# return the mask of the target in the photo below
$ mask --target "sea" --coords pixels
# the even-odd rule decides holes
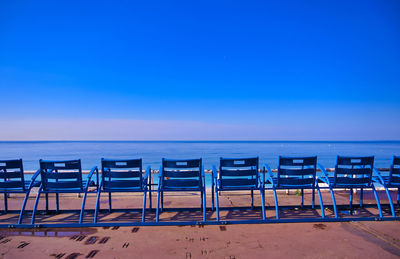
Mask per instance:
[[[0,141],[0,160],[15,159],[23,158],[24,170],[29,171],[37,170],[39,166],[39,159],[52,160],[58,160],[81,159],[83,169],[87,170],[96,165],[100,166],[101,158],[120,159],[142,158],[144,167],[150,166],[154,169],[158,169],[162,158],[177,159],[202,158],[205,169],[211,169],[213,164],[218,166],[220,157],[231,158],[259,157],[260,165],[269,164],[271,168],[277,168],[279,156],[318,156],[318,162],[328,168],[334,167],[337,155],[352,156],[375,156],[375,166],[381,168],[388,168],[394,155],[400,155],[400,141]]]

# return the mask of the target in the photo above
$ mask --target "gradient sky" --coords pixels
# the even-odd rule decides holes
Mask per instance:
[[[0,65],[1,115],[0,140],[259,140],[400,140],[400,4],[399,0],[321,1],[66,1],[6,1],[0,1]]]

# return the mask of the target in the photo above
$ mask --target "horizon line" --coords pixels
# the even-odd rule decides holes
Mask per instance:
[[[263,142],[267,143],[280,142],[322,142],[320,143],[327,142],[383,142],[400,142],[400,139],[396,140],[382,140],[376,139],[378,140],[0,140],[0,143],[24,142]]]

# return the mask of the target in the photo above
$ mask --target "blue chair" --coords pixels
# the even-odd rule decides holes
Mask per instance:
[[[40,182],[35,181],[39,174],[39,172],[35,173],[30,181],[26,181],[24,177],[23,163],[21,158],[17,160],[0,160],[0,192],[4,194],[4,212],[7,213],[8,211],[8,194],[13,193],[25,193],[25,198],[21,210],[19,218],[18,223],[21,223],[22,218],[22,214],[24,210],[30,192],[32,188],[40,185]]]
[[[82,176],[81,160],[55,161],[48,161],[40,160],[40,167],[41,183],[35,202],[32,217],[31,224],[34,224],[35,220],[36,212],[40,196],[43,192],[46,196],[46,211],[48,211],[48,194],[52,193],[56,194],[56,212],[59,212],[59,193],[84,193],[80,214],[79,223],[82,223],[88,189],[90,186],[94,186],[98,187],[99,178],[97,165],[92,168],[88,176],[86,181],[83,181]],[[92,181],[92,176],[96,171],[96,182]]]
[[[264,174],[262,178],[259,171],[259,158],[220,158],[219,172],[213,165],[212,174],[213,179],[212,184],[212,207],[214,210],[214,195],[216,199],[216,213],[217,221],[220,221],[219,210],[219,193],[223,191],[233,191],[250,190],[251,194],[251,209],[254,205],[254,190],[259,190],[262,201],[262,217],[265,221],[265,198],[263,186]]]
[[[334,193],[334,189],[350,189],[350,211],[352,214],[353,208],[353,189],[360,189],[360,207],[363,207],[363,190],[367,188],[373,190],[379,211],[379,215],[382,219],[382,212],[379,200],[372,178],[374,163],[374,156],[360,157],[348,157],[338,156],[337,159],[334,175],[330,176],[322,165],[318,164],[322,174],[318,176],[318,184],[322,183],[327,184],[331,194],[335,216],[335,218],[338,218],[337,206]]]
[[[316,182],[317,158],[316,156],[308,157],[285,157],[279,156],[279,163],[276,176],[267,164],[264,166],[263,170],[268,172],[266,183],[271,184],[274,195],[276,214],[276,218],[279,219],[279,208],[277,194],[277,189],[283,189],[288,190],[292,189],[301,190],[301,207],[304,207],[304,189],[312,189],[312,208],[315,209],[315,189],[317,189],[320,203],[322,218],[325,218],[322,197],[318,184]]]
[[[151,207],[151,186],[149,180],[151,169],[149,165],[144,176],[142,172],[142,159],[114,160],[101,158],[102,165],[101,174],[101,181],[98,189],[94,219],[94,223],[97,223],[98,211],[100,208],[100,203],[99,203],[101,192],[108,192],[109,196],[109,213],[112,209],[111,193],[116,192],[143,192],[142,222],[145,222],[145,214],[147,193],[149,190],[149,197],[150,209]]]
[[[395,210],[394,208],[392,199],[390,195],[389,188],[397,188],[397,207],[399,207],[400,205],[400,156],[394,156],[392,162],[389,173],[389,175],[384,174],[380,172],[377,168],[374,167],[375,177],[373,178],[376,183],[381,184],[384,188],[386,192],[389,202],[393,218],[394,217],[396,217]]]
[[[159,212],[163,210],[164,192],[188,192],[199,191],[201,194],[201,207],[203,211],[203,220],[206,221],[206,198],[205,177],[202,163],[202,159],[175,160],[165,159],[163,157],[161,167],[159,171],[159,177],[157,197],[156,222],[159,222]],[[161,207],[160,204],[160,199],[161,201]]]

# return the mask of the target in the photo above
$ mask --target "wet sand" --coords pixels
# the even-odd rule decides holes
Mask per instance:
[[[7,258],[166,258],[235,258],[296,257],[323,258],[327,257],[344,258],[395,258],[400,256],[400,225],[398,221],[384,222],[311,223],[249,224],[212,226],[158,226],[57,229],[0,229],[0,258]],[[165,207],[194,207],[200,205],[200,196],[194,193],[188,193],[188,195],[170,194],[165,196]],[[140,221],[141,212],[115,212],[111,213],[101,212],[98,222],[117,222]],[[142,200],[139,194],[117,194],[113,197],[113,208],[140,208]],[[250,201],[249,194],[236,192],[221,195],[221,206],[248,206]],[[165,212],[161,214],[160,221],[201,220],[201,212],[183,211],[179,212]],[[261,211],[254,211],[225,211],[221,212],[222,220],[261,219]],[[70,222],[77,222],[79,215],[67,214],[38,215],[37,223]],[[315,210],[289,210],[280,212],[281,218],[306,217],[317,217],[321,214],[319,208]],[[63,195],[60,199],[61,209],[79,208],[81,199],[74,195]],[[288,195],[283,192],[279,194],[280,204],[299,204],[301,198],[293,192]],[[9,209],[18,209],[23,196],[13,195],[9,200]],[[377,210],[373,208],[358,209],[355,214],[360,215],[377,215]],[[0,223],[15,222],[17,215],[8,214],[0,216]],[[91,193],[88,197],[87,209],[93,209],[95,200],[95,193]],[[338,193],[338,203],[347,203],[348,193]],[[267,194],[267,205],[271,207],[274,203],[271,193]],[[323,192],[324,202],[331,205],[329,193]],[[85,217],[84,222],[93,222],[93,213],[88,213]],[[368,191],[365,195],[366,203],[375,203]],[[104,210],[108,205],[108,198],[105,194],[101,202]],[[275,219],[275,210],[267,210],[268,219]],[[206,213],[209,220],[215,220],[215,212],[210,211]],[[50,210],[55,208],[54,197],[50,196]],[[305,204],[310,204],[312,195],[306,194]],[[154,220],[154,212],[149,212],[146,220]],[[260,205],[259,195],[255,195],[255,205]],[[27,207],[33,207],[34,194]],[[332,210],[325,210],[328,217],[332,217]],[[44,198],[38,208],[44,209]],[[389,212],[386,208],[383,216],[389,216]],[[29,213],[23,223],[29,223]],[[384,193],[380,194],[384,202]],[[358,202],[357,195],[353,203]],[[207,202],[211,205],[209,196]]]

